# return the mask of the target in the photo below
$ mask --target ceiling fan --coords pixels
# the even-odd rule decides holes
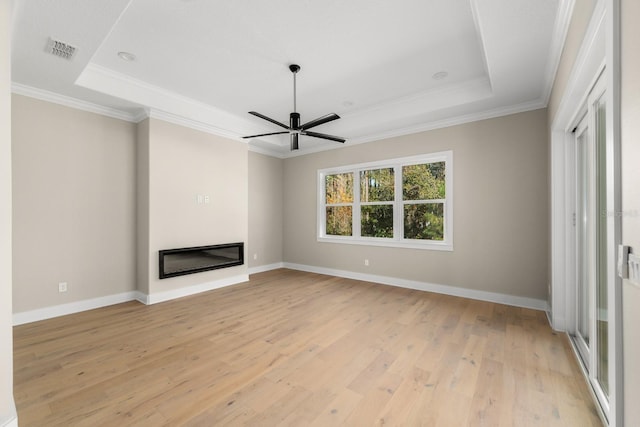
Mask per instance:
[[[288,130],[284,131],[253,135],[242,137],[246,139],[281,134],[290,134],[291,150],[297,150],[299,147],[298,140],[300,135],[304,135],[344,143],[345,139],[340,137],[326,134],[309,131],[309,129],[340,118],[337,114],[331,113],[301,125],[300,122],[300,115],[296,110],[296,75],[301,67],[296,64],[292,64],[288,67],[293,74],[293,111],[290,115],[290,121],[288,126],[278,121],[254,111],[248,113],[275,124]]]

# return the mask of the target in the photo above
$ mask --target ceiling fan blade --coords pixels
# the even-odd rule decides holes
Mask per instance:
[[[305,135],[310,136],[318,138],[330,140],[342,143],[346,142],[345,141],[345,139],[340,137],[335,136],[321,133],[306,131],[301,134]]]
[[[250,111],[249,114],[251,114],[255,116],[263,119],[284,128],[290,130],[289,126],[286,125],[273,119],[261,114],[254,111]]]
[[[341,117],[334,113],[331,113],[311,121],[307,123],[302,125],[300,128],[302,130],[306,130],[311,128],[340,118]]]
[[[275,132],[262,134],[246,136],[242,137],[244,139],[255,138],[265,136],[275,135],[282,134],[286,134],[290,132],[286,131],[283,131],[281,132]]]
[[[294,150],[298,150],[299,148],[298,141],[298,137],[299,137],[298,133],[291,133],[291,148],[289,148],[293,151]]]

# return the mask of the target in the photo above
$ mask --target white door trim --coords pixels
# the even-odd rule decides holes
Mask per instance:
[[[572,293],[567,285],[574,282],[574,276],[572,255],[569,249],[573,243],[573,191],[571,185],[573,177],[573,169],[567,167],[572,157],[574,137],[572,131],[586,102],[586,95],[605,66],[606,53],[605,2],[610,0],[601,0],[597,4],[556,114],[552,119],[551,132],[551,258],[552,265],[551,290],[551,317],[553,329],[566,332],[568,324],[574,316],[570,304]]]
[[[563,332],[574,326],[570,323],[575,316],[571,286],[575,283],[574,262],[571,249],[573,228],[572,207],[571,171],[567,167],[568,161],[572,158],[570,148],[573,141],[572,127],[577,121],[581,106],[585,103],[587,93],[606,65],[607,105],[607,183],[607,207],[609,218],[607,225],[608,236],[612,236],[608,243],[609,305],[609,354],[615,356],[609,362],[609,427],[623,426],[622,340],[621,329],[621,292],[616,272],[615,247],[621,240],[621,221],[617,214],[621,209],[620,152],[620,31],[619,19],[620,0],[598,0],[556,114],[552,119],[550,131],[551,145],[551,311],[550,316],[553,328]]]

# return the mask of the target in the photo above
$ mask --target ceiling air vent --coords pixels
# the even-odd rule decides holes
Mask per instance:
[[[59,57],[69,60],[71,60],[77,48],[73,46],[58,40],[56,40],[49,38],[46,49],[47,52]]]

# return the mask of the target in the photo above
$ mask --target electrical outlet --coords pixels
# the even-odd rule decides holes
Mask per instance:
[[[62,293],[67,292],[68,288],[67,282],[60,282],[58,285],[59,292]]]
[[[369,266],[369,260],[367,259],[364,260],[364,265],[367,266]]]
[[[256,253],[253,254],[253,259],[256,260],[258,259],[258,254]]]

